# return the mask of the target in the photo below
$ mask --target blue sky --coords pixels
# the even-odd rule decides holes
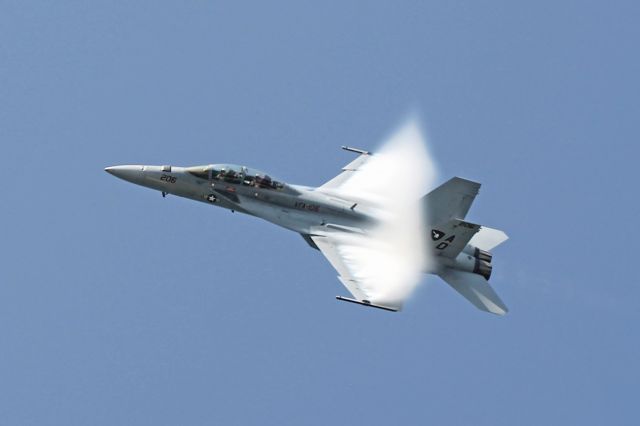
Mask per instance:
[[[0,295],[0,425],[413,424],[537,425],[542,424],[636,424],[637,418],[640,300],[636,266],[639,204],[636,186],[640,110],[638,2],[472,2],[401,2],[0,1],[0,137],[2,160]],[[428,277],[401,315],[336,302],[333,296],[344,293],[331,266],[296,235],[248,217],[126,184],[104,173],[104,166],[131,163],[188,165],[219,162],[241,163],[267,171],[289,182],[316,186],[334,176],[353,157],[338,146],[373,148],[412,109],[422,112],[442,181],[457,174],[484,183],[468,219],[507,231],[512,239],[495,251],[494,285],[512,311],[503,319],[479,312],[435,277]]]

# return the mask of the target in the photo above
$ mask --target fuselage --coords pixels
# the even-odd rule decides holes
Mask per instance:
[[[318,188],[288,184],[274,179],[265,173],[247,167],[228,164],[216,164],[189,167],[138,165],[109,166],[104,170],[121,179],[159,191],[165,196],[171,194],[257,217],[300,234],[309,245],[322,253],[339,273],[340,280],[356,299],[339,299],[389,310],[398,310],[403,299],[383,292],[387,282],[400,282],[397,274],[418,270],[439,275],[476,306],[493,313],[505,314],[506,308],[487,282],[492,272],[492,254],[476,245],[472,239],[480,230],[480,225],[465,222],[464,218],[481,184],[459,178],[453,178],[421,198],[407,200],[380,195],[380,187],[387,188],[379,170],[370,168],[355,177],[346,174],[357,170],[370,154],[360,150],[361,157],[343,168],[344,172]],[[488,250],[507,239],[504,232],[489,229],[482,244]],[[395,177],[387,172],[382,174],[388,178]],[[386,283],[381,287],[380,278]]]
[[[308,237],[320,229],[330,229],[352,233],[365,233],[377,222],[376,207],[366,202],[358,203],[357,197],[341,198],[340,194],[299,185],[293,185],[281,182],[260,171],[242,166],[227,164],[215,164],[211,165],[187,167],[143,165],[126,165],[106,167],[107,172],[124,180],[159,191],[164,195],[171,194],[257,217],[287,229],[300,233],[312,247],[317,248]],[[478,267],[476,247],[467,245],[461,253],[452,259],[428,254],[424,273],[439,273],[443,267],[475,272]]]
[[[343,227],[347,230],[359,230],[373,219],[366,206],[342,199],[338,195],[319,191],[314,188],[284,183],[273,179],[269,175],[247,167],[225,164],[188,167],[140,165],[129,165],[106,167],[106,171],[124,180],[162,192],[186,198],[258,217],[285,228],[303,234],[311,234],[314,227],[327,225]]]

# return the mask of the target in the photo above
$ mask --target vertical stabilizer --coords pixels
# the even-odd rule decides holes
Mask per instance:
[[[436,225],[444,223],[452,219],[464,219],[479,191],[481,184],[458,177],[454,177],[440,186],[436,188],[422,198],[426,211],[428,225]]]

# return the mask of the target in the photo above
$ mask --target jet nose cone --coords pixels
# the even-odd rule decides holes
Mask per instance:
[[[140,183],[143,178],[143,165],[118,165],[116,166],[111,166],[104,169],[106,172],[111,174],[121,179],[135,183]]]

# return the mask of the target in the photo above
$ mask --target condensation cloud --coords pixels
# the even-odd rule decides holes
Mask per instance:
[[[433,186],[436,175],[435,164],[427,148],[426,141],[420,123],[417,119],[409,119],[385,141],[380,149],[347,181],[339,189],[344,197],[358,200],[371,208],[380,224],[365,234],[344,234],[339,237],[341,254],[353,268],[352,273],[366,288],[367,294],[371,295],[371,302],[399,307],[410,295],[421,279],[429,261],[425,247],[425,211],[420,198]]]

